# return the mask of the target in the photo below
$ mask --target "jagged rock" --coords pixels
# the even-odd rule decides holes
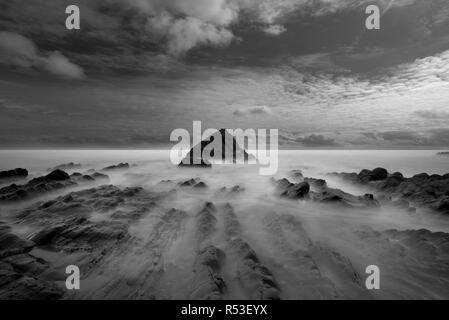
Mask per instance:
[[[0,188],[0,202],[11,202],[28,199],[34,197],[57,190],[69,187],[73,187],[80,183],[91,183],[95,181],[94,177],[87,175],[83,175],[79,173],[75,173],[70,176],[64,171],[57,169],[48,174],[48,175],[32,179],[28,183],[21,185],[12,184],[6,187]],[[99,176],[97,175],[98,178],[103,179],[103,175]]]
[[[426,173],[417,174],[409,178],[405,178],[401,173],[397,172],[390,174],[384,179],[379,181],[366,178],[367,176],[372,177],[372,172],[368,170],[362,170],[354,180],[354,173],[347,173],[333,174],[351,182],[370,186],[374,189],[382,193],[382,197],[387,197],[406,200],[416,206],[427,208],[448,214],[449,210],[447,203],[447,198],[449,195],[449,174],[441,175],[434,174],[430,175]],[[385,172],[382,170],[378,170],[377,178],[385,178]],[[413,206],[407,209],[412,212],[416,210]]]
[[[321,190],[327,188],[327,183],[326,181],[322,179],[308,178],[304,178],[304,182],[305,182],[309,183],[311,187],[317,190]]]
[[[117,165],[113,165],[103,168],[102,171],[106,171],[123,170],[131,168],[129,167],[131,166],[127,163],[120,163]]]
[[[286,179],[285,178],[277,182],[277,186],[276,187],[278,195],[282,197],[286,197],[290,199],[303,199],[307,197],[309,193],[310,189],[310,187],[309,183],[305,182],[298,183],[296,184],[292,183]]]
[[[197,179],[192,179],[194,178],[190,179],[179,183],[177,184],[182,187],[187,187],[192,186],[196,184],[197,184]]]
[[[16,169],[5,171],[1,171],[0,174],[0,180],[6,180],[19,179],[24,178],[28,176],[28,172],[26,169],[20,168],[16,168]]]
[[[355,196],[338,189],[326,188],[321,192],[313,194],[313,200],[324,203],[338,203],[338,204],[353,208],[360,208],[379,207],[379,201],[375,200],[373,194],[366,194],[362,196]]]
[[[203,182],[199,182],[192,187],[194,188],[201,189],[208,188],[208,186]]]

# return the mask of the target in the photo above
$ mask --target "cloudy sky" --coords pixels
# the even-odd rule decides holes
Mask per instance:
[[[445,0],[104,0],[14,0],[0,2],[0,148],[78,147],[137,148],[168,146],[170,132],[177,127],[191,130],[192,120],[202,120],[204,128],[279,128],[281,146],[287,148],[449,148],[449,2]],[[381,30],[365,30],[365,9],[370,4],[378,4],[382,11]],[[81,9],[81,30],[65,29],[65,7],[76,3]]]

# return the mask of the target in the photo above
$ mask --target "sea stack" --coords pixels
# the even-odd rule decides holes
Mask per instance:
[[[249,158],[251,157],[237,142],[234,136],[229,133],[226,129],[221,129],[215,133],[194,146],[187,154],[179,164],[179,166],[211,167],[211,161],[216,161],[237,163],[240,162],[247,163]]]

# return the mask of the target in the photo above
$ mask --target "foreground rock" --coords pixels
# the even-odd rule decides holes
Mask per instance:
[[[189,298],[196,300],[217,300],[222,299],[226,286],[224,281],[220,274],[225,260],[225,253],[220,249],[211,243],[214,234],[216,230],[217,218],[214,216],[217,210],[213,203],[208,202],[204,205],[203,209],[198,212],[196,216],[196,228],[195,232],[198,249],[194,264],[194,279],[192,285],[193,289]]]
[[[35,245],[35,243],[21,238],[11,233],[11,229],[0,221],[0,299],[10,299],[19,300],[24,299],[28,300],[33,299],[56,299],[62,297],[62,290],[50,282],[39,278],[40,275],[50,267],[44,260],[35,257],[29,253]]]
[[[429,175],[425,173],[418,174],[406,179],[400,172],[388,173],[384,168],[378,168],[371,171],[366,169],[358,173],[334,173],[332,174],[352,183],[368,186],[379,192],[388,204],[397,205],[413,208],[405,204],[405,200],[416,206],[429,208],[442,213],[449,214],[449,174],[441,175]],[[398,200],[403,200],[399,203]]]
[[[28,171],[25,169],[19,168],[17,168],[12,170],[2,171],[0,173],[0,181],[3,180],[9,180],[26,178],[28,175]]]
[[[48,175],[32,179],[27,183],[23,185],[12,184],[6,187],[0,188],[0,202],[12,202],[29,199],[43,194],[62,189],[76,186],[80,183],[93,182],[97,181],[92,176],[77,174],[70,176],[65,172],[58,169],[48,174]]]
[[[223,214],[226,241],[231,254],[231,258],[237,270],[240,285],[250,299],[259,300],[276,300],[280,299],[280,291],[277,283],[273,275],[267,267],[261,262],[256,253],[251,247],[243,238],[240,224],[234,211],[231,205],[226,204]]]
[[[0,222],[0,299],[60,299],[65,292],[55,282],[54,276],[56,271],[51,263],[33,255],[34,249],[39,249],[66,255],[76,254],[80,259],[80,268],[87,270],[98,263],[107,254],[115,249],[117,245],[122,243],[131,237],[128,232],[129,221],[121,217],[107,220],[91,221],[90,216],[95,212],[109,213],[117,209],[126,210],[130,217],[134,217],[133,213],[139,212],[141,216],[146,212],[145,208],[151,206],[151,201],[142,193],[142,188],[128,188],[122,189],[112,186],[103,186],[75,192],[48,201],[36,203],[20,211],[14,217],[16,222],[30,230],[26,239],[19,237],[11,232],[11,228],[4,223]],[[64,175],[58,172],[50,176],[56,179],[67,179]]]

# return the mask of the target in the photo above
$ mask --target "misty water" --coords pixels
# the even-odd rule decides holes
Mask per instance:
[[[108,173],[112,184],[121,188],[138,186],[152,192],[170,191],[174,186],[160,181],[171,181],[175,183],[193,178],[203,181],[209,188],[198,190],[179,188],[175,195],[161,199],[158,203],[161,207],[182,210],[187,215],[177,233],[158,251],[159,277],[163,280],[149,280],[148,273],[149,255],[155,253],[145,253],[148,244],[165,238],[163,232],[155,238],[152,231],[157,221],[154,215],[145,216],[136,223],[130,223],[128,231],[135,238],[140,240],[131,248],[112,255],[85,278],[85,284],[75,298],[154,298],[158,299],[189,298],[197,247],[195,243],[195,217],[207,201],[218,207],[217,229],[212,237],[213,244],[227,252],[227,244],[220,212],[226,203],[231,204],[242,231],[242,237],[254,251],[261,262],[275,278],[282,299],[363,298],[449,298],[449,278],[447,265],[439,264],[440,257],[432,255],[418,240],[399,245],[397,238],[391,238],[382,232],[392,229],[401,231],[426,229],[435,232],[449,232],[449,217],[420,211],[413,213],[391,208],[369,209],[345,209],[341,207],[282,199],[274,195],[273,179],[290,178],[290,170],[301,170],[304,176],[325,179],[330,187],[338,188],[355,195],[362,195],[371,191],[326,175],[332,172],[358,172],[365,168],[385,167],[389,172],[401,171],[405,177],[424,172],[431,174],[443,174],[449,172],[449,157],[437,156],[434,150],[418,151],[336,151],[322,150],[280,151],[278,173],[272,177],[260,175],[258,165],[217,165],[210,168],[179,168],[170,162],[168,150],[13,150],[0,152],[0,170],[22,167],[29,169],[32,178],[48,173],[48,169],[63,163],[81,163],[82,167],[67,172],[96,170],[122,162],[130,163],[131,169]],[[222,275],[228,287],[223,298],[249,298],[240,282],[239,269],[233,264],[231,252],[225,262]],[[370,265],[377,265],[381,271],[381,290],[367,290],[365,286],[365,268]],[[33,252],[60,267],[69,261],[76,262],[79,256],[39,250]],[[232,196],[221,191],[221,187],[231,188],[237,185],[245,190]],[[89,218],[93,221],[109,220],[109,215],[92,212]],[[9,206],[0,211],[1,215],[8,216],[18,208]],[[16,233],[26,237],[31,231],[17,226]],[[112,279],[126,279],[126,285],[113,286]]]

